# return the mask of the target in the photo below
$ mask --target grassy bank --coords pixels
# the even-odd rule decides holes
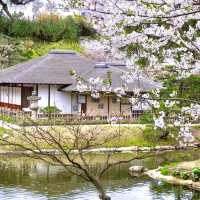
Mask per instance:
[[[115,127],[111,126],[109,127],[108,125],[108,128],[110,132],[117,131],[119,132],[120,130],[120,134],[119,138],[117,138],[110,142],[105,145],[107,147],[117,147],[134,146],[151,147],[168,145],[172,145],[176,144],[176,142],[173,138],[161,139],[159,137],[159,133],[154,130],[151,126],[147,126],[142,128],[141,127],[137,127],[137,125],[126,125],[128,126]]]
[[[78,133],[80,138],[83,138],[78,142],[84,142],[84,137],[87,137],[87,134],[92,132],[96,136],[94,143],[96,144],[91,148],[106,147],[110,148],[113,147],[128,147],[132,146],[147,147],[163,146],[168,145],[172,145],[176,144],[176,140],[172,139],[170,137],[164,140],[159,138],[159,136],[153,128],[148,126],[126,125],[82,125],[81,128],[82,129],[81,133]],[[72,126],[57,126],[52,129],[48,127],[42,127],[42,130],[51,131],[51,134],[54,134],[54,136],[63,139],[63,146],[68,148],[72,145],[74,141],[64,138],[73,138],[73,134],[69,131]],[[18,143],[23,144],[23,140],[22,134],[16,133],[11,133],[11,139]],[[42,140],[39,143],[40,147],[44,149],[50,149],[53,147]],[[28,127],[24,130],[31,133],[33,132],[37,134],[37,130],[33,127]],[[9,146],[6,150],[11,150]],[[106,138],[110,138],[104,142]]]
[[[0,56],[0,65],[4,67],[5,68],[25,61],[34,58],[45,55],[51,50],[54,49],[58,49],[73,50],[77,52],[82,53],[84,52],[84,48],[80,45],[79,41],[67,40],[63,40],[65,39],[55,42],[36,40],[34,40],[30,38],[16,38],[10,37],[3,35],[0,32],[0,42],[1,46],[0,48],[0,52],[4,53],[3,56],[4,57]],[[5,58],[6,56],[6,59],[2,59]]]

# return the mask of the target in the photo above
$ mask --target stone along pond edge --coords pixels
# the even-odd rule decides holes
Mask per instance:
[[[188,187],[189,189],[193,189],[199,191],[200,191],[200,182],[195,182],[192,180],[186,180],[179,178],[169,175],[162,175],[159,169],[155,169],[153,170],[149,170],[143,173],[153,179],[158,180],[169,183],[170,184],[184,186]]]
[[[125,147],[101,148],[86,149],[82,151],[85,153],[128,153],[139,152],[143,153],[154,152],[176,151],[177,150],[186,150],[190,149],[199,148],[200,147],[200,143],[194,143],[190,144],[184,145],[168,146],[164,146],[148,147],[141,147],[137,146]],[[22,151],[10,150],[8,151],[4,150],[0,150],[0,155],[27,155],[25,154],[30,155],[34,153],[32,152],[34,151]],[[47,154],[60,155],[62,154],[62,152],[56,149],[42,149],[42,152]],[[78,153],[78,150],[73,150],[69,152],[72,153]],[[38,150],[35,150],[34,152],[38,152]]]

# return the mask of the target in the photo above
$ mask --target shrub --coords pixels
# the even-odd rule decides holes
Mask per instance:
[[[15,119],[13,117],[5,115],[0,115],[0,120],[1,120],[8,123],[14,123],[15,121]]]
[[[0,32],[3,33],[7,33],[8,29],[8,19],[4,17],[0,16]]]
[[[22,19],[17,19],[19,20],[15,20],[11,23],[10,24],[8,29],[8,33],[10,36],[19,37],[32,37],[35,30],[34,29],[34,23],[28,20]]]
[[[151,142],[155,142],[155,140],[158,141],[160,140],[159,135],[160,137],[160,131],[158,130],[156,130],[152,127],[154,126],[147,126],[143,131],[144,139],[146,139],[146,140]]]
[[[160,173],[163,175],[169,175],[170,173],[170,171],[168,167],[166,166],[160,168]]]
[[[74,18],[75,22],[78,26],[80,30],[80,35],[83,36],[94,36],[96,32],[94,28],[93,29],[91,24],[87,22],[86,18],[82,16],[75,16]]]
[[[180,177],[185,180],[189,179],[190,176],[188,172],[181,172]]]
[[[153,118],[152,113],[148,112],[144,112],[138,119],[138,123],[143,124],[152,124],[153,122]]]
[[[68,17],[64,19],[65,25],[65,31],[64,29],[63,39],[72,40],[76,40],[74,41],[78,40],[78,39],[80,35],[80,30],[78,25],[77,25],[72,17]]]
[[[79,40],[80,35],[87,36],[94,34],[94,31],[84,17],[75,17],[69,16],[65,17],[61,17],[55,14],[44,14],[39,16],[36,20],[30,20],[22,18],[17,18],[16,20],[12,21],[6,17],[0,16],[0,32],[7,35],[15,37],[25,37],[37,39],[44,41],[58,41],[63,39],[67,40],[71,40],[75,41]]]
[[[181,173],[180,171],[176,170],[174,171],[173,171],[172,175],[175,177],[180,177]]]
[[[41,18],[33,23],[35,27],[34,30],[33,37],[39,38],[40,40],[51,41],[58,41],[62,39],[70,40],[74,40],[75,41],[79,39],[79,35],[80,31],[79,27],[75,22],[71,16],[65,18],[57,17],[50,15],[46,15],[46,16]]]
[[[200,168],[193,168],[192,173],[192,179],[195,181],[200,181]]]
[[[62,111],[60,110],[55,106],[52,106],[48,107],[49,106],[42,108],[40,111],[45,114],[58,113]]]

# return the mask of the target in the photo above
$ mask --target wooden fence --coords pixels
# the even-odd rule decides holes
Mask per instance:
[[[113,120],[119,121],[126,120],[135,121],[141,114],[142,116],[143,111],[133,111],[132,116],[131,115],[105,116],[107,115],[97,116],[90,116],[70,114],[53,113],[49,114],[39,113],[38,116],[38,120],[49,119],[54,120],[62,120],[66,122],[81,121],[115,121]],[[29,118],[30,120],[31,116],[31,111],[27,112],[20,110],[13,109],[7,108],[0,108],[0,115],[3,116],[7,116],[11,117],[15,120],[23,120]]]

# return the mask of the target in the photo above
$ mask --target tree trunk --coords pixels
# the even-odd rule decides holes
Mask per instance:
[[[100,200],[111,200],[111,197],[107,196],[106,194],[104,195],[99,194],[99,196]]]
[[[6,14],[11,20],[15,20],[14,19],[12,16],[12,15],[8,9],[8,7],[6,3],[5,3],[1,0],[0,1],[0,5],[1,5],[3,10]]]
[[[111,196],[110,198],[106,193],[99,180],[100,179],[93,179],[92,182],[93,184],[96,188],[99,194],[99,199],[102,200],[111,200]]]

